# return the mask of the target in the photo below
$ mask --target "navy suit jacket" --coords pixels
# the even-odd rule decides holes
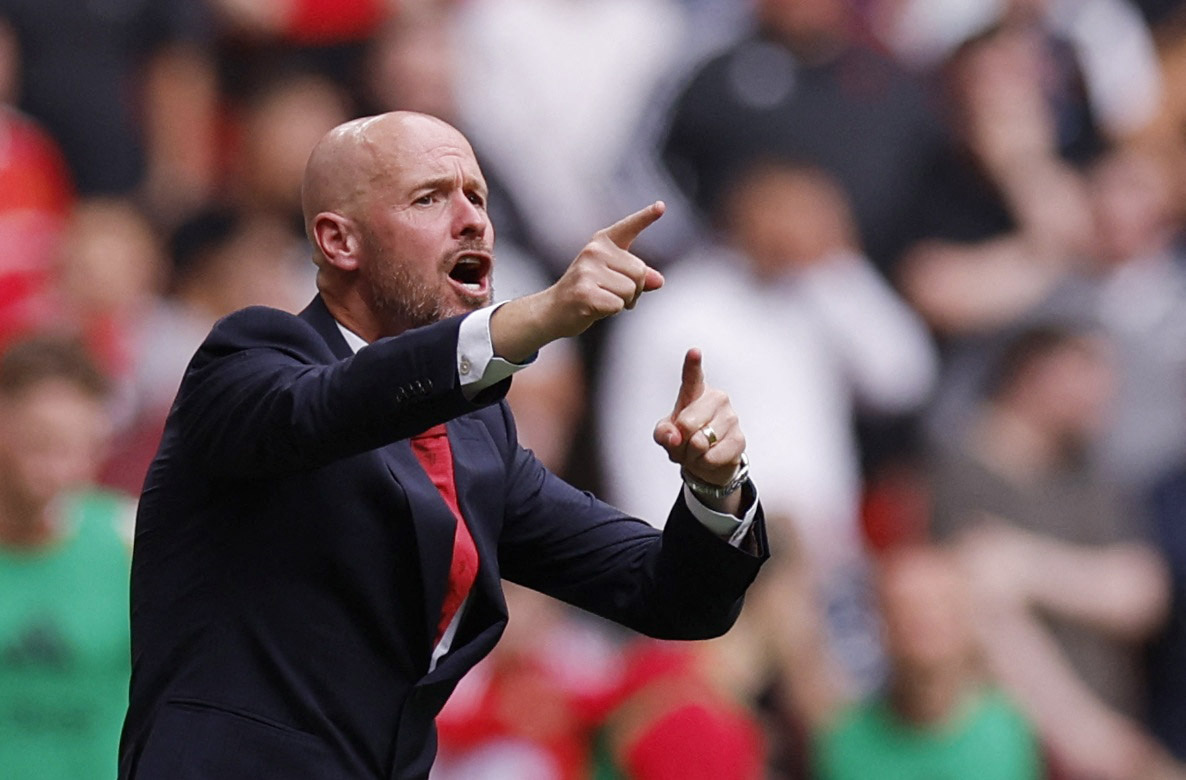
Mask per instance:
[[[508,618],[499,578],[518,582],[653,636],[698,639],[727,631],[767,550],[762,520],[754,525],[759,556],[731,547],[707,531],[677,498],[663,533],[560,481],[518,444],[502,382],[469,401],[463,396],[455,368],[459,317],[376,342],[354,356],[319,297],[299,316],[255,306],[219,321],[187,369],[139,504],[132,574],[132,686],[120,757],[121,779],[424,778],[436,753],[434,718],[461,676],[494,646]],[[459,500],[480,556],[479,574],[450,652],[429,672],[431,645],[446,586],[455,520],[410,449],[407,437],[446,420],[454,457]]]

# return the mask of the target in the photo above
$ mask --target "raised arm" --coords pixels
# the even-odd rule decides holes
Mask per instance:
[[[208,472],[241,478],[305,470],[401,439],[503,397],[508,383],[502,382],[469,402],[462,393],[455,368],[459,316],[376,342],[349,359],[337,361],[322,337],[305,321],[276,310],[253,306],[221,321],[199,350],[187,372],[173,410],[181,448]]]

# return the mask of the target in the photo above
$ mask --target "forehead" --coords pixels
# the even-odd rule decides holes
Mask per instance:
[[[375,150],[379,169],[387,185],[399,188],[413,188],[427,181],[459,178],[468,185],[486,186],[477,161],[469,142],[457,131],[446,125],[425,120],[408,123],[397,132],[388,134],[379,140]]]

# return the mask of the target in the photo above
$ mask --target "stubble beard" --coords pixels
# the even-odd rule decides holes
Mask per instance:
[[[475,311],[490,304],[493,297],[492,285],[482,295],[459,291],[447,283],[433,284],[413,274],[408,264],[402,263],[389,252],[381,252],[377,263],[368,264],[361,269],[366,282],[364,286],[368,305],[390,331],[389,335],[432,324],[448,317]],[[460,247],[460,251],[490,251],[486,245],[480,242],[467,242]],[[439,257],[437,268],[447,268],[459,250],[452,250]]]

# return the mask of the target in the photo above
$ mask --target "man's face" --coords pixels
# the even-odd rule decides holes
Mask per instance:
[[[463,137],[450,127],[428,122],[418,122],[395,138],[380,139],[381,151],[376,153],[379,171],[360,200],[358,218],[363,247],[359,267],[367,304],[383,324],[387,336],[486,306],[492,301],[493,230],[486,212],[487,187],[472,151]]]

